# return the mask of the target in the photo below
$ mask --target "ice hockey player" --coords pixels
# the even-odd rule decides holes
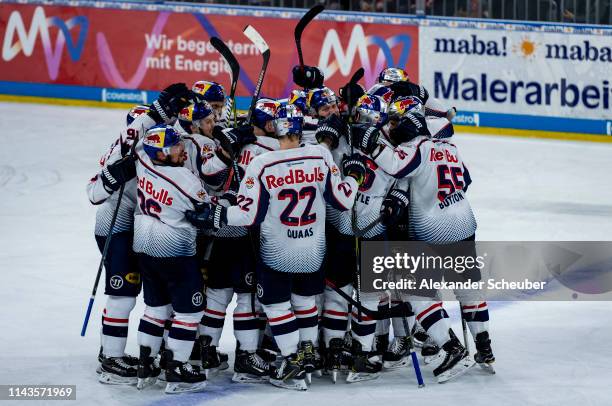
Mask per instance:
[[[471,182],[471,178],[455,146],[443,140],[430,140],[424,117],[418,114],[408,113],[401,120],[397,127],[390,131],[390,138],[397,144],[396,148],[380,145],[371,137],[366,134],[354,143],[371,156],[378,165],[388,173],[398,178],[410,177],[410,217],[409,236],[414,240],[443,244],[465,241],[474,241],[476,222],[465,193]],[[418,300],[412,302],[419,323],[445,352],[445,356],[442,362],[433,372],[441,383],[463,373],[474,363],[469,360],[466,350],[455,336],[449,334],[448,317],[440,302]],[[474,335],[478,352],[476,359],[488,364],[494,360],[487,331],[488,311],[480,291],[454,291],[457,297],[467,308],[461,312],[467,320],[466,313],[472,313],[468,323]]]
[[[226,99],[223,87],[219,83],[210,81],[196,81],[192,87],[192,91],[199,96],[199,99],[207,102],[213,108],[215,115],[215,119],[217,123],[221,121],[223,117],[223,111]]]
[[[257,294],[270,323],[272,332],[284,358],[280,366],[273,372],[270,382],[277,386],[300,390],[308,389],[305,381],[306,365],[313,360],[318,331],[315,298],[323,289],[323,273],[321,268],[326,251],[325,222],[325,201],[342,210],[351,210],[359,184],[363,179],[365,169],[362,162],[355,157],[346,157],[342,163],[343,178],[329,151],[319,144],[299,148],[303,117],[296,107],[289,105],[282,108],[274,122],[276,135],[279,140],[280,150],[268,152],[253,159],[240,186],[238,205],[228,208],[213,206],[199,212],[188,212],[187,217],[200,226],[220,228],[223,224],[251,226],[259,224],[261,228],[260,248],[257,266]]]
[[[260,320],[261,305],[253,296],[255,292],[254,280],[255,262],[254,241],[246,227],[226,225],[215,232],[207,268],[208,279],[206,292],[207,304],[200,329],[203,351],[203,365],[205,369],[214,369],[219,363],[214,357],[214,350],[219,344],[227,308],[235,292],[237,306],[233,314],[234,334],[237,342],[233,381],[250,383],[268,381],[270,366],[257,352],[260,336],[261,324],[266,320]],[[256,102],[252,117],[253,127],[242,127],[235,129],[225,129],[215,128],[215,134],[222,147],[221,156],[225,157],[225,165],[230,166],[229,157],[236,156],[239,173],[241,179],[254,157],[280,148],[275,132],[274,121],[281,106],[279,102],[271,99],[261,99]],[[223,201],[236,204],[236,197],[230,199],[226,191],[222,191],[220,203],[226,205]]]
[[[348,320],[348,302],[334,289],[340,289],[350,296],[353,292],[355,275],[357,271],[356,262],[355,239],[378,241],[386,239],[386,226],[380,220],[381,207],[383,200],[388,199],[401,203],[407,199],[404,191],[394,188],[395,178],[380,169],[371,158],[362,153],[361,158],[366,166],[366,176],[359,190],[352,212],[341,212],[328,207],[328,222],[332,225],[328,232],[330,253],[327,264],[326,277],[336,288],[326,287],[323,319],[324,333],[326,344],[329,349],[327,357],[327,369],[331,370],[333,381],[341,367],[343,353],[342,341]],[[352,317],[353,361],[346,382],[355,382],[377,378],[382,365],[374,353],[373,343],[376,324],[376,320],[354,308]],[[376,132],[387,123],[387,105],[379,96],[362,95],[357,102],[355,109],[355,120],[358,124],[352,126],[351,133]],[[361,306],[373,312],[377,310],[381,293],[361,291],[360,296]],[[338,146],[332,152],[336,160],[352,150],[347,136],[333,141],[331,145]],[[317,134],[319,139],[334,138],[333,131],[322,125]]]
[[[177,132],[171,126],[159,125],[147,131],[141,143],[136,145],[138,194],[139,201],[136,209],[134,227],[134,250],[138,255],[138,262],[143,281],[144,299],[146,307],[139,326],[138,342],[140,349],[138,372],[138,389],[154,382],[161,371],[153,361],[160,348],[166,320],[174,313],[165,352],[165,365],[166,393],[177,393],[203,390],[206,376],[198,366],[193,366],[188,362],[204,308],[203,279],[195,252],[196,229],[184,217],[184,211],[194,209],[194,205],[210,200],[199,177],[183,165],[186,159],[184,143]]]
[[[189,95],[189,91],[185,85],[176,83],[161,91],[159,98],[150,106],[137,106],[130,110],[127,117],[127,127],[100,161],[101,171],[91,179],[87,187],[88,196],[92,204],[98,205],[96,216],[95,237],[101,253],[111,230],[110,226],[118,199],[118,190],[125,184],[121,204],[118,209],[116,222],[112,231],[112,236],[104,263],[105,269],[105,291],[107,301],[102,319],[101,346],[99,357],[100,382],[114,384],[131,384],[136,383],[137,359],[124,353],[128,334],[129,314],[136,304],[136,299],[141,289],[141,278],[132,248],[133,232],[133,213],[137,201],[135,159],[130,151],[133,142],[149,128],[172,117],[185,102]]]

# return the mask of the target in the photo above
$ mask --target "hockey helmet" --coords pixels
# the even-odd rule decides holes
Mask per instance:
[[[143,114],[147,114],[149,111],[149,106],[143,105],[139,105],[132,107],[128,113],[126,119],[126,125],[128,126],[139,116]]]
[[[157,152],[160,151],[169,156],[171,148],[179,143],[181,139],[175,129],[167,125],[162,124],[153,127],[146,132],[143,141],[143,147],[146,154],[152,159],[157,159]]]

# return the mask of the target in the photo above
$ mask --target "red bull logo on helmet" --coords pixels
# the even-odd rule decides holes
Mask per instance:
[[[147,145],[159,148],[162,148],[164,145],[165,132],[163,131],[156,131],[146,135],[144,139],[144,143]]]

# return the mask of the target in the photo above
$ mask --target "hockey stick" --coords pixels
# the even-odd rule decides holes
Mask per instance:
[[[266,72],[270,57],[270,51],[269,46],[257,30],[250,25],[248,25],[243,31],[243,33],[256,47],[262,55],[263,61],[257,84],[256,84],[247,117],[247,123],[252,125],[252,118],[253,112],[261,91]]]
[[[258,80],[254,90],[247,117],[247,124],[252,126],[252,119],[254,110],[262,88],[267,68],[271,55],[269,46],[257,30],[250,25],[247,25],[243,31],[243,33],[256,47],[262,55],[262,64]],[[255,296],[257,287],[257,283],[254,272],[253,277],[253,285],[254,289],[251,293],[251,309],[254,316],[256,316],[255,307]],[[249,238],[255,257],[257,256],[257,251],[253,237],[250,229],[247,229]],[[238,182],[240,182],[240,177],[236,169]]]
[[[111,221],[108,234],[106,238],[96,276],[84,319],[81,332],[81,337],[85,336],[92,309],[104,264],[108,251],[112,237],[114,228],[125,188],[125,182],[120,187],[117,202]],[[130,150],[130,155],[134,155],[135,147],[139,139],[136,136]]]
[[[414,349],[414,341],[412,331],[410,328],[408,321],[405,315],[402,315],[401,318],[403,327],[406,333],[409,340],[411,358],[419,388],[425,387],[425,384],[422,375],[419,362],[416,353]],[[398,291],[394,289],[395,300],[403,304],[404,302],[400,295]]]
[[[229,65],[231,72],[231,82],[230,93],[224,114],[225,115],[224,120],[227,124],[229,121],[230,110],[233,114],[234,118],[234,127],[237,119],[236,115],[235,94],[240,72],[240,67],[238,62],[229,48],[222,40],[216,37],[212,37],[210,41],[213,46],[223,57]]]
[[[371,310],[364,307],[353,298],[345,292],[338,288],[334,283],[327,279],[325,281],[326,285],[332,289],[337,293],[351,305],[355,307],[360,310],[363,314],[376,320],[381,320],[395,317],[399,317],[406,316],[406,312],[402,311],[406,309],[402,306],[395,306],[386,311],[375,310]]]
[[[229,123],[230,110],[233,112],[234,120],[234,126],[236,126],[237,116],[235,102],[235,94],[240,72],[240,66],[232,52],[223,41],[216,37],[212,37],[210,41],[214,48],[221,54],[228,64],[230,66],[232,79],[231,80],[230,94],[227,100],[224,115],[224,123]],[[233,175],[228,177],[228,183],[222,188],[228,191],[232,176],[239,185],[241,180],[237,162],[233,152],[231,152],[232,167]]]
[[[321,3],[312,7],[300,20],[296,26],[294,32],[295,41],[298,54],[299,62],[303,71],[304,67],[304,63],[302,50],[301,43],[301,39],[303,32],[307,26],[316,16],[322,12],[325,8]]]
[[[356,275],[356,286],[357,284],[356,294],[357,302],[360,303],[361,279],[360,253],[359,240],[360,236],[359,233],[360,231],[357,225],[357,216],[355,203],[352,205],[351,212],[351,223],[353,232],[355,236]],[[354,152],[354,147],[352,141],[352,137],[350,133],[351,129],[350,126],[352,123],[352,100],[350,92],[350,85],[348,89],[347,100],[350,102],[347,104],[349,127],[349,141],[351,148],[351,156]],[[355,84],[364,76],[364,70],[361,66],[352,76],[349,82],[351,84]],[[361,311],[358,309],[358,321],[361,322]]]

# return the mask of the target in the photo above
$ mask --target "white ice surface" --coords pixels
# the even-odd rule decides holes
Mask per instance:
[[[120,110],[0,103],[0,380],[0,384],[77,384],[77,404],[208,405],[394,405],[608,405],[612,404],[612,348],[612,302],[543,302],[492,304],[491,327],[498,375],[488,376],[476,368],[460,379],[442,385],[434,384],[431,368],[423,367],[427,388],[417,390],[412,368],[385,374],[377,381],[350,385],[315,379],[308,393],[297,393],[264,385],[231,385],[229,372],[211,380],[205,393],[168,397],[159,390],[149,390],[139,393],[135,388],[100,385],[94,374],[99,341],[100,316],[105,297],[99,292],[86,338],[78,335],[99,259],[93,233],[95,207],[88,203],[84,186],[97,169],[98,158],[119,133],[126,114]],[[612,144],[602,144],[537,140],[460,134],[455,138],[475,180],[468,195],[478,217],[478,240],[608,240],[612,231]],[[230,318],[220,348],[231,353],[234,346]],[[135,328],[131,329],[127,351],[136,354]],[[140,302],[131,318],[135,327],[143,307]],[[451,314],[457,328],[456,310]]]

